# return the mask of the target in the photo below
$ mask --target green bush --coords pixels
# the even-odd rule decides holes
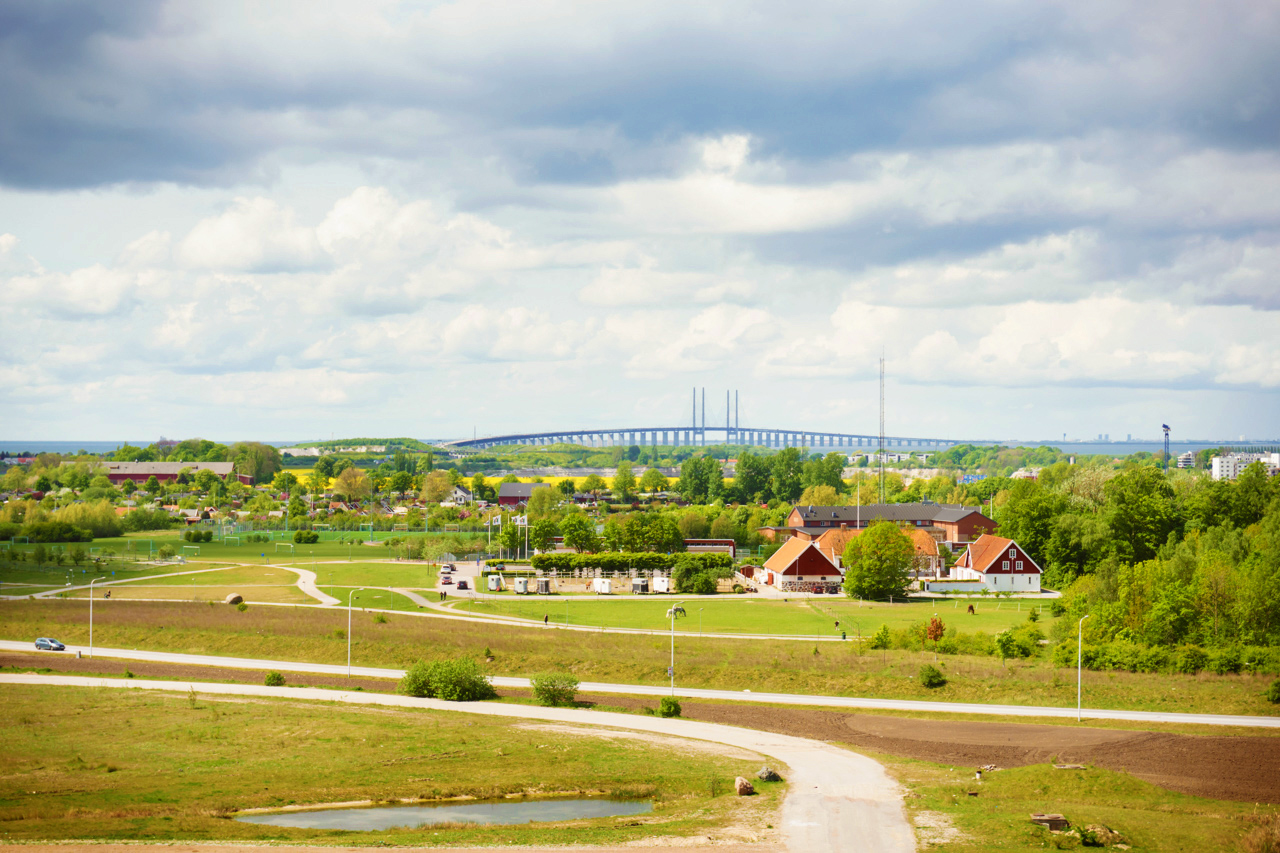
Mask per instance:
[[[532,677],[531,684],[535,698],[544,706],[559,707],[573,704],[579,684],[578,679],[568,673],[560,672],[543,672]]]
[[[245,602],[241,601],[236,605],[236,609],[240,612],[245,612],[250,606]]]
[[[476,661],[468,657],[451,660],[441,660],[428,663],[420,661],[413,665],[402,679],[398,689],[402,694],[421,697],[437,698],[449,701],[477,701],[495,698],[496,692]]]
[[[918,673],[920,684],[925,687],[930,689],[939,688],[946,684],[947,680],[940,670],[930,664],[926,664],[921,666]]]
[[[280,687],[285,686],[286,680],[284,675],[277,671],[271,671],[266,674],[264,684],[269,687]]]
[[[22,535],[27,536],[32,543],[77,542],[85,542],[92,541],[93,537],[89,530],[78,528],[69,523],[62,521],[46,521],[27,524],[22,527]]]
[[[162,560],[167,560],[173,558],[176,552],[172,546],[165,544],[160,547],[157,551],[158,558]]]
[[[1221,675],[1237,673],[1242,669],[1242,663],[1239,649],[1231,646],[1217,651],[1210,660],[1210,669],[1215,673]]]
[[[302,530],[298,530],[293,535],[293,542],[297,544],[314,544],[319,541],[319,535],[316,531]]]
[[[673,697],[663,697],[660,702],[658,711],[658,715],[665,718],[677,717],[681,716],[682,709],[680,703]]]
[[[870,638],[868,645],[870,649],[880,650],[889,648],[891,640],[889,627],[886,625],[881,626],[879,630]]]
[[[203,532],[202,541],[206,543],[211,543],[213,539],[213,534],[212,530],[207,530]]]
[[[1265,694],[1266,699],[1273,704],[1280,704],[1280,679],[1277,679],[1270,685]]]

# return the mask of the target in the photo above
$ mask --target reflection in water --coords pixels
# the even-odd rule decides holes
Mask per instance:
[[[578,819],[641,814],[653,810],[651,801],[629,801],[600,799],[493,801],[430,805],[410,805],[370,808],[349,808],[238,816],[237,821],[285,827],[364,831],[449,822],[463,822],[481,824],[516,824],[538,821],[554,822]]]

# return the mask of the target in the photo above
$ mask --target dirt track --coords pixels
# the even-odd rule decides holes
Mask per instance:
[[[710,703],[687,700],[682,703],[685,718],[741,726],[854,746],[865,750],[962,767],[975,767],[988,764],[1011,767],[1057,760],[1062,763],[1090,764],[1130,774],[1168,789],[1210,798],[1274,804],[1280,803],[1280,737],[1238,736],[1199,736],[1097,728],[962,721],[931,721],[844,712]],[[3,668],[45,668],[67,673],[120,675],[127,668],[139,676],[261,684],[265,673],[243,670],[103,659],[93,660],[33,654],[0,653]],[[383,679],[338,677],[306,674],[287,674],[291,684],[393,692],[396,683]],[[603,706],[633,708],[655,705],[654,701],[630,697],[581,694],[578,699]],[[527,695],[528,691],[502,690],[503,695]]]

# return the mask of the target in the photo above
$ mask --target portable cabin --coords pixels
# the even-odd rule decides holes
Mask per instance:
[[[670,586],[670,579],[665,577],[655,577],[653,580],[653,591],[656,593],[668,593],[671,591]]]
[[[514,590],[516,594],[524,595],[528,593],[528,579],[521,577],[514,580]]]
[[[488,575],[488,590],[492,592],[502,591],[502,579],[500,575],[494,574]]]
[[[592,590],[597,594],[611,594],[611,580],[606,578],[597,578],[592,580]]]
[[[647,594],[649,591],[648,584],[648,580],[643,578],[636,578],[631,580],[631,590],[632,594]]]
[[[536,589],[538,595],[548,595],[551,593],[550,584],[550,579],[544,578],[538,578]]]

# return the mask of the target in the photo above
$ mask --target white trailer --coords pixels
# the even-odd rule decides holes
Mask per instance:
[[[524,595],[528,593],[528,578],[519,577],[514,580],[514,590],[516,594]]]
[[[502,591],[502,579],[500,575],[492,574],[488,576],[488,590],[492,592]]]
[[[665,577],[654,577],[652,583],[654,593],[670,593],[670,579]]]
[[[635,578],[631,580],[631,590],[632,594],[647,594],[649,591],[649,584],[648,579],[642,578]]]
[[[606,578],[597,578],[592,580],[592,590],[597,594],[611,594],[611,580]]]

